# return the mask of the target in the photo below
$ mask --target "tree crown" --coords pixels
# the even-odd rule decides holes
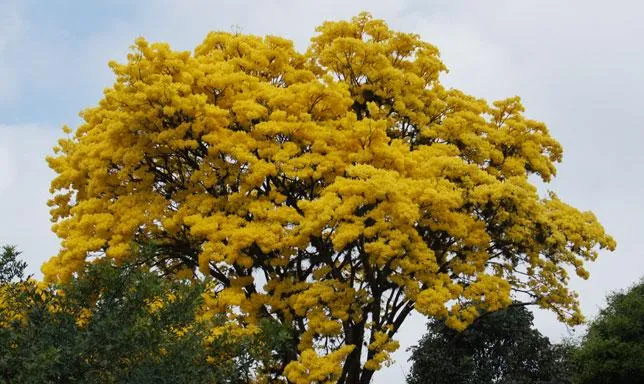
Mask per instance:
[[[89,259],[102,256],[122,263],[132,257],[132,244],[154,242],[158,248],[149,265],[169,275],[211,275],[219,284],[212,302],[241,325],[270,317],[291,328],[299,352],[284,357],[289,378],[296,383],[336,379],[342,382],[367,382],[398,345],[392,338],[412,310],[447,319],[449,326],[462,330],[482,313],[509,306],[515,293],[556,312],[561,320],[574,324],[581,320],[576,295],[567,288],[569,267],[585,278],[584,262],[597,258],[597,248],[614,248],[614,242],[590,212],[581,212],[560,200],[554,193],[542,198],[528,178],[533,174],[548,182],[554,175],[563,150],[543,123],[525,117],[519,97],[489,103],[440,84],[439,75],[446,70],[435,47],[413,34],[392,31],[384,22],[364,13],[350,20],[321,24],[306,53],[298,53],[288,39],[213,32],[192,52],[175,52],[166,44],[137,40],[126,63],[109,63],[117,78],[98,105],[82,112],[84,123],[58,144],[56,156],[47,159],[57,175],[50,188],[55,195],[50,201],[54,230],[62,240],[61,252],[42,267],[47,279],[67,279]]]

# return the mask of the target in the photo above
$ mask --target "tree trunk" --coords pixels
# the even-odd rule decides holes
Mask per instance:
[[[362,346],[364,335],[364,321],[361,322],[352,326],[350,325],[345,326],[345,341],[347,345],[355,345],[355,347],[346,359],[340,379],[337,384],[360,384],[361,364],[361,358]]]
[[[360,379],[360,384],[369,384],[375,372],[376,371],[364,369],[366,370],[363,370]]]

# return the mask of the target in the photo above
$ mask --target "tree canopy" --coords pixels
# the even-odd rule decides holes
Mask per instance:
[[[323,22],[305,53],[296,52],[291,40],[212,31],[193,52],[174,51],[166,44],[137,39],[126,63],[109,63],[117,78],[97,106],[82,111],[83,123],[62,139],[48,162],[57,175],[51,184],[53,229],[62,240],[60,252],[41,267],[48,281],[67,281],[90,260],[105,258],[117,264],[130,261],[136,244],[155,244],[155,252],[147,265],[167,276],[210,277],[215,281],[211,304],[240,330],[269,318],[290,329],[295,349],[283,356],[282,372],[293,383],[328,382],[367,383],[399,345],[393,338],[413,309],[429,316],[445,318],[447,326],[462,330],[482,314],[506,307],[517,298],[554,310],[561,320],[574,325],[582,320],[576,295],[567,288],[569,269],[586,278],[585,262],[595,260],[599,248],[613,249],[614,242],[591,213],[577,210],[552,194],[540,196],[530,178],[535,176],[548,183],[555,175],[563,150],[541,122],[526,117],[518,96],[490,103],[442,85],[438,76],[447,71],[435,47],[414,34],[392,31],[385,22],[363,13],[349,21]]]
[[[411,371],[407,379],[408,384],[497,384],[571,383],[573,370],[569,357],[570,348],[565,345],[552,345],[549,340],[533,327],[533,316],[523,305],[498,311],[481,317],[462,332],[447,327],[443,321],[432,319],[427,324],[428,331],[422,338],[417,346],[413,347],[410,359],[412,363]]]
[[[0,254],[0,284],[8,283],[16,280],[20,281],[25,277],[24,274],[27,264],[24,260],[19,260],[20,253],[15,246],[5,246],[2,247],[2,251]]]
[[[607,305],[590,324],[588,330],[574,356],[578,369],[576,383],[585,384],[602,384],[606,383],[624,384],[644,381],[644,279],[624,292],[616,292],[608,296]]]
[[[105,261],[90,265],[65,284],[44,284],[20,278],[22,270],[14,269],[15,280],[0,282],[0,381],[10,383],[38,384],[55,383],[201,383],[246,384],[279,361],[273,358],[288,345],[288,333],[273,324],[264,321],[254,333],[234,332],[225,326],[223,317],[201,317],[207,309],[207,283],[192,284],[179,280],[169,280],[134,264],[117,267]],[[15,247],[5,247],[0,262],[0,268],[15,265]]]

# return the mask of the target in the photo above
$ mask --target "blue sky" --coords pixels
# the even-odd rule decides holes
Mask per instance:
[[[557,179],[542,189],[552,189],[573,206],[594,211],[619,244],[616,252],[602,255],[592,267],[589,281],[574,279],[571,285],[581,293],[583,311],[592,318],[609,291],[626,287],[638,280],[644,271],[644,238],[642,229],[644,185],[643,123],[644,119],[644,30],[640,18],[644,8],[638,1],[573,1],[535,0],[452,1],[406,0],[396,1],[301,1],[279,0],[255,1],[154,0],[142,1],[28,1],[0,0],[0,221],[0,244],[18,244],[30,263],[30,271],[37,274],[40,263],[56,253],[57,239],[50,233],[46,203],[51,174],[43,160],[62,133],[62,124],[78,125],[78,112],[97,103],[104,88],[113,82],[106,62],[111,59],[123,60],[135,38],[142,35],[152,41],[166,41],[179,50],[193,49],[211,30],[240,30],[245,33],[281,35],[293,39],[302,51],[316,28],[323,20],[348,18],[366,9],[398,30],[419,33],[424,39],[438,46],[450,71],[442,81],[480,97],[495,99],[517,94],[523,97],[529,116],[546,122],[565,150]],[[400,336],[402,345],[394,365],[376,377],[376,383],[399,381],[407,368],[405,348],[414,343],[423,331],[423,320],[416,316]],[[568,332],[549,314],[537,311],[537,324],[543,332],[557,340]]]
[[[32,123],[60,125],[64,122],[73,123],[80,107],[98,100],[101,88],[99,84],[104,86],[108,84],[106,62],[99,62],[104,58],[97,38],[110,34],[109,30],[118,24],[133,22],[133,14],[129,13],[125,2],[99,6],[99,2],[47,1],[36,1],[16,2],[1,0],[5,3],[0,10],[4,11],[0,18],[3,22],[1,41],[3,47],[0,54],[3,69],[7,69],[12,80],[0,87],[0,113],[4,122],[13,124]]]

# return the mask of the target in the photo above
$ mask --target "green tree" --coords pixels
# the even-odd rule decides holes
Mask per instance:
[[[257,337],[218,337],[208,344],[203,343],[211,336],[211,330],[221,319],[215,318],[210,321],[196,321],[206,283],[187,280],[171,280],[133,264],[117,267],[104,261],[90,265],[81,273],[66,284],[43,286],[32,280],[15,280],[21,275],[25,265],[18,262],[15,247],[5,247],[0,270],[7,272],[0,288],[0,381],[14,383],[246,383],[251,381],[257,370],[269,365],[274,353],[278,353],[287,340],[285,331],[266,322]]]
[[[459,332],[447,327],[443,321],[433,319],[428,322],[428,332],[421,340],[418,346],[412,348],[412,355],[410,359],[413,363],[411,372],[407,379],[409,384],[508,383],[569,383],[570,367],[567,358],[568,347],[564,345],[552,345],[546,337],[533,327],[533,316],[524,306],[515,306],[498,312],[482,316],[463,332]]]
[[[0,255],[0,284],[8,283],[15,280],[22,280],[24,277],[24,273],[27,266],[26,262],[18,259],[20,253],[15,246],[3,246]]]
[[[587,333],[583,339],[581,345],[574,355],[574,359],[578,367],[576,382],[586,384],[602,384],[639,383],[644,382],[644,278],[639,283],[625,292],[617,292],[609,295],[606,308],[602,309],[596,319],[591,322]]]

